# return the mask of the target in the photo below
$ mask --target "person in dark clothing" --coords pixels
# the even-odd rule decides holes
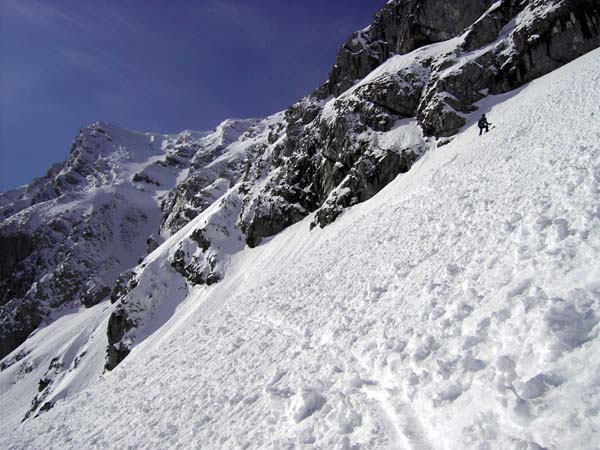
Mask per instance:
[[[482,116],[478,122],[478,126],[480,131],[479,134],[481,136],[483,132],[484,128],[486,133],[489,132],[489,126],[492,125],[488,122],[486,117],[485,114],[482,114]]]

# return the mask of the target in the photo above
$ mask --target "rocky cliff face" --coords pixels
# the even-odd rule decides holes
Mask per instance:
[[[326,83],[317,90],[317,96],[324,98],[331,95],[336,97],[351,87],[354,83],[363,78],[392,56],[406,54],[420,47],[450,39],[458,35],[477,20],[494,2],[490,0],[462,0],[450,2],[442,0],[394,0],[387,3],[376,15],[371,25],[353,34],[350,38],[339,50],[335,64]]]
[[[169,235],[177,231],[218,199],[239,180],[242,174],[255,155],[264,144],[264,139],[256,139],[263,134],[267,125],[267,121],[251,120],[227,120],[218,126],[214,132],[193,144],[192,152],[193,156],[189,172],[183,181],[178,184],[169,194],[162,206],[163,216],[161,227],[163,232]]]
[[[429,149],[442,145],[479,113],[477,103],[488,95],[507,92],[574,59],[600,45],[600,7],[595,0],[459,0],[451,3],[437,0],[393,0],[386,3],[369,27],[354,34],[341,48],[326,84],[281,113],[261,120],[228,120],[210,133],[185,132],[175,136],[127,132],[105,124],[95,124],[78,134],[68,160],[25,188],[0,195],[0,248],[7,257],[0,263],[0,357],[12,352],[53,311],[72,304],[93,305],[110,297],[114,309],[108,323],[107,369],[112,369],[173,311],[173,306],[193,285],[211,285],[225,279],[227,259],[245,246],[258,246],[261,241],[312,214],[311,227],[325,227],[351,206],[371,198],[399,174],[410,170],[413,162]],[[156,286],[153,292],[142,286]]]
[[[415,158],[427,148],[427,140],[414,135],[405,141],[395,138],[388,148],[379,144],[397,131],[403,119],[414,119],[424,136],[443,137],[453,136],[467,121],[468,115],[477,109],[476,103],[488,95],[506,92],[550,71],[600,45],[598,4],[591,0],[557,1],[511,1],[491,2],[466,0],[457,2],[413,1],[391,1],[382,9],[371,26],[357,33],[341,48],[328,81],[312,95],[288,109],[283,122],[271,138],[273,142],[244,180],[243,189],[249,193],[244,202],[242,226],[250,246],[316,211],[314,223],[323,226],[335,219],[344,208],[369,198],[398,174],[409,169]],[[263,167],[274,167],[267,174]],[[253,194],[250,185],[259,187]]]
[[[487,95],[505,93],[555,69],[600,45],[599,24],[599,7],[597,2],[587,0],[559,2],[533,1],[502,1],[466,30],[455,50],[461,58],[468,57],[467,61],[462,61],[449,70],[443,66],[448,63],[441,62],[432,75],[417,111],[417,115],[426,133],[438,136],[450,136],[465,124],[464,116],[475,109],[474,103],[482,99]]]

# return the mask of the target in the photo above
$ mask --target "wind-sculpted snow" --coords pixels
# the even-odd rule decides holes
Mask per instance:
[[[597,448],[600,350],[600,132],[600,51],[596,51],[514,93],[489,98],[478,105],[496,126],[480,138],[475,127],[476,113],[467,118],[468,124],[451,142],[433,149],[370,200],[345,211],[330,227],[308,231],[309,217],[255,248],[242,250],[228,261],[227,276],[218,284],[191,289],[162,327],[142,342],[121,365],[77,395],[56,403],[51,411],[16,428],[4,427],[0,443],[3,448],[181,448],[236,449],[242,448],[401,449],[593,450]],[[141,278],[137,289],[159,293],[174,274],[166,270],[172,246],[189,236],[197,223],[192,222],[146,259],[152,280]]]

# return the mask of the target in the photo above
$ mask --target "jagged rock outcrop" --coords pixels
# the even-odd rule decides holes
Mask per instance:
[[[262,238],[273,235],[322,207],[328,210],[317,214],[317,223],[323,226],[332,221],[340,212],[332,213],[343,205],[348,206],[370,198],[398,174],[409,169],[416,156],[424,148],[417,130],[412,129],[416,137],[411,140],[412,149],[400,148],[402,139],[386,147],[381,147],[377,137],[391,131],[398,116],[377,105],[354,100],[333,103],[327,111],[323,110],[307,125],[304,119],[304,111],[319,104],[315,99],[305,99],[285,112],[286,128],[281,131],[279,139],[262,155],[246,174],[240,189],[242,193],[246,193],[241,219],[241,226],[249,246],[258,245]],[[269,166],[274,168],[270,171],[264,171]]]
[[[120,306],[110,316],[107,329],[108,344],[107,349],[107,358],[105,366],[106,370],[113,370],[119,363],[123,361],[130,352],[130,348],[122,340],[126,332],[132,329],[136,325],[133,321],[129,319],[129,315],[126,308]]]
[[[186,138],[174,143],[179,148],[189,148],[194,156],[187,177],[174,188],[169,194],[162,205],[163,215],[161,227],[162,232],[169,235],[177,231],[220,198],[237,182],[243,172],[263,145],[268,121],[251,120],[226,120],[207,136],[199,140],[192,142]]]
[[[474,104],[489,94],[505,93],[556,69],[600,45],[600,6],[592,0],[575,0],[560,2],[551,2],[539,0],[525,1],[503,1],[468,29],[456,50],[459,56],[476,54],[464,63],[454,64],[454,71],[445,66],[453,61],[438,63],[433,72],[417,114],[425,132],[437,136],[450,136],[466,123],[464,115],[476,110]]]
[[[494,54],[502,63],[489,93],[500,93],[505,92],[548,73],[600,46],[600,4],[594,0],[568,0],[550,3],[538,0],[530,2],[529,9],[534,12],[539,11],[544,13],[530,15],[516,25],[511,34],[512,39],[506,51]],[[510,2],[504,2],[498,10],[498,14],[504,14],[503,21],[509,21],[513,10],[510,6]],[[498,24],[492,28],[491,23],[482,23],[479,28],[491,28],[500,32]],[[504,55],[507,59],[501,59]]]
[[[370,26],[353,34],[350,38],[339,50],[335,64],[326,83],[317,90],[317,97],[324,98],[331,95],[336,97],[351,87],[356,81],[364,78],[391,56],[406,54],[426,45],[447,40],[458,35],[482,15],[492,4],[493,0],[458,0],[451,2],[440,0],[394,0],[387,3],[376,15]]]
[[[4,192],[0,192],[0,220],[3,220],[21,211],[22,210],[38,203],[56,198],[60,193],[59,188],[54,183],[56,176],[65,168],[65,163],[55,164],[50,168],[45,176],[35,179],[29,184],[11,191]]]
[[[423,141],[412,140],[410,149],[401,144],[380,148],[374,142],[378,134],[390,132],[396,123],[403,118],[415,118],[425,135],[450,136],[466,123],[466,116],[476,110],[475,103],[490,93],[506,92],[573,59],[598,45],[598,7],[590,0],[555,1],[525,0],[465,0],[450,3],[437,0],[395,0],[384,5],[370,26],[354,34],[340,50],[327,82],[312,94],[289,108],[283,116],[267,124],[260,121],[226,121],[217,132],[199,143],[203,155],[218,155],[233,142],[250,141],[243,158],[214,162],[210,168],[202,158],[194,159],[187,178],[171,192],[163,205],[162,233],[170,234],[182,228],[243,177],[239,190],[244,204],[239,224],[250,246],[317,211],[314,224],[326,225],[346,207],[369,198],[398,174],[408,170],[414,160],[426,147]],[[406,55],[395,67],[391,62]],[[385,63],[385,69],[373,71]]]
[[[374,24],[358,33],[341,49],[335,67],[325,85],[286,111],[284,124],[271,140],[274,144],[265,151],[246,175],[241,189],[245,194],[242,227],[251,246],[316,211],[314,223],[323,226],[335,219],[345,207],[369,198],[398,174],[409,169],[416,156],[426,148],[424,140],[411,139],[410,149],[405,149],[400,141],[384,150],[374,142],[374,137],[390,132],[399,120],[413,117],[425,135],[441,137],[451,136],[467,123],[467,116],[477,110],[475,103],[490,94],[504,93],[555,69],[600,45],[598,4],[590,0],[548,1],[507,0],[499,2],[416,2],[399,0],[387,4],[376,17]],[[388,158],[391,164],[377,164],[381,151],[391,151],[396,157]]]
[[[22,291],[24,287],[14,282],[17,280],[7,280],[8,276],[14,271],[16,267],[32,253],[35,247],[34,237],[25,234],[21,234],[17,231],[15,234],[11,235],[0,236],[0,253],[5,256],[0,261],[0,279],[6,280],[7,284],[2,291],[2,297],[0,297],[0,304],[7,300],[11,295],[11,291]]]
[[[36,416],[43,412],[53,409],[54,403],[50,401],[45,401],[47,398],[50,391],[49,387],[53,384],[56,376],[59,373],[63,370],[64,366],[58,358],[54,358],[51,362],[43,377],[39,380],[38,387],[38,393],[31,402],[31,407],[22,420],[22,422],[33,416]]]

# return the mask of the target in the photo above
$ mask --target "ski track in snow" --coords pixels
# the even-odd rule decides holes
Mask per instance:
[[[114,371],[45,414],[14,429],[3,430],[0,446],[7,449],[158,448],[249,449],[408,449],[597,450],[600,436],[600,344],[600,51],[596,51],[510,95],[488,99],[481,105],[496,128],[480,138],[474,125],[467,126],[450,144],[427,153],[407,174],[401,175],[371,200],[346,212],[327,229],[308,232],[310,218],[289,228],[260,247],[235,255],[223,283],[193,291],[174,318],[143,343]]]

